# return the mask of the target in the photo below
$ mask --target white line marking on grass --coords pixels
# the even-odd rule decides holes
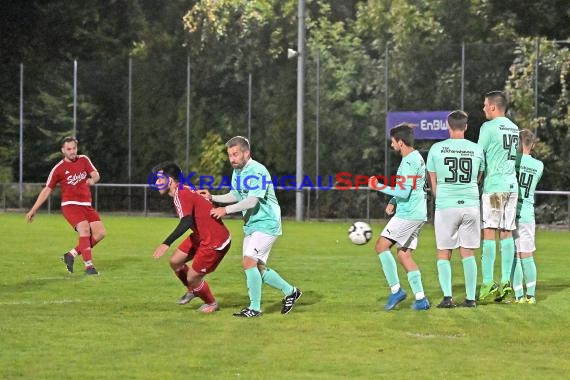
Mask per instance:
[[[432,334],[416,333],[412,333],[408,332],[407,335],[419,338],[430,339],[434,338],[438,338],[455,339],[462,338],[463,336],[462,334],[444,335]]]
[[[44,305],[53,304],[61,304],[80,303],[83,301],[79,300],[70,300],[64,299],[62,300],[58,300],[36,301],[25,300],[21,301],[12,301],[0,302],[0,305],[36,305],[40,304]]]

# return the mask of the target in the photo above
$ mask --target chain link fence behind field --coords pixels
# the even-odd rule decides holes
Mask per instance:
[[[386,218],[384,211],[389,200],[388,196],[375,191],[370,191],[366,186],[358,189],[340,190],[333,188],[329,190],[305,189],[305,220],[377,220]],[[118,213],[149,216],[158,214],[175,215],[170,196],[162,196],[146,184],[98,184],[92,188],[93,204],[98,211],[104,213]],[[536,223],[557,228],[570,228],[570,191],[537,191],[535,202]],[[19,194],[17,183],[2,183],[0,187],[0,206],[3,211],[22,211],[31,208],[44,184],[40,183],[24,183],[23,210],[18,208]],[[283,218],[295,218],[294,202],[286,202],[295,198],[295,190],[276,189],[282,209]],[[41,210],[47,212],[60,212],[60,193],[57,187]],[[428,218],[432,222],[434,213],[434,204],[431,195],[428,199]],[[225,190],[213,190],[212,193],[225,193]]]

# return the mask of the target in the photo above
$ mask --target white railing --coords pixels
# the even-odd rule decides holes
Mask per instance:
[[[375,198],[377,192],[366,187],[343,189],[332,188],[324,190],[304,188],[305,196],[305,210],[306,220],[335,219],[349,219],[360,218],[368,220],[384,218],[384,210],[388,197],[381,196],[378,200],[371,198],[373,193]],[[145,184],[123,184],[97,183],[92,190],[94,207],[104,212],[111,211],[148,216],[152,212],[168,212],[172,210],[169,202],[163,202],[165,207],[158,206],[160,198],[152,194],[156,191]],[[44,183],[23,183],[23,195],[20,199],[18,183],[0,183],[0,209],[5,211],[29,209],[35,200]],[[563,204],[558,202],[557,221],[564,219],[561,214],[565,214],[566,224],[570,230],[570,191],[542,191],[536,191],[536,196],[558,196],[566,197],[566,207],[562,212]],[[54,191],[44,206],[49,214],[59,207],[59,191]],[[295,189],[275,187],[283,207],[288,204],[284,201],[287,192],[294,198]],[[329,191],[333,191],[335,200],[341,198],[341,202],[328,200],[327,206],[329,211],[322,212],[323,197],[328,196]],[[106,189],[127,189],[118,196],[110,194],[101,195]],[[430,196],[429,216],[431,220],[434,208],[433,200]],[[332,216],[330,210],[336,208],[344,210],[340,215]],[[284,212],[285,217],[293,216],[294,206],[289,205],[290,212]],[[339,195],[339,192],[350,190],[346,197]],[[537,206],[544,206],[547,202],[537,202]],[[364,190],[365,194],[359,193]]]

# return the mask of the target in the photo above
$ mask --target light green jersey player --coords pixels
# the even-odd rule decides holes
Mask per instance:
[[[395,216],[405,220],[422,221],[427,221],[427,207],[425,187],[426,166],[423,158],[417,150],[415,150],[403,158],[398,168],[397,175],[403,177],[404,181],[404,189],[409,191],[409,196],[402,197],[395,195],[389,202],[397,205],[396,209]]]
[[[477,144],[465,139],[450,139],[452,138],[434,144],[431,148],[428,155],[427,171],[436,173],[437,185],[436,210],[441,210],[449,208],[480,207],[479,192],[477,182],[479,173],[484,170],[484,154],[482,148]]]
[[[534,202],[535,189],[543,174],[544,166],[542,162],[534,158],[528,154],[519,154],[516,161],[516,171],[518,175],[519,192],[517,208],[517,221],[521,223],[535,223]]]
[[[517,192],[517,180],[515,170],[515,163],[518,146],[519,134],[519,128],[505,116],[495,118],[484,123],[481,128],[478,143],[483,148],[486,160],[485,175],[483,189],[483,193],[513,192]]]
[[[479,301],[482,301],[493,295],[498,295],[495,299],[498,303],[514,292],[510,280],[515,251],[515,246],[511,231],[516,230],[516,208],[518,192],[518,187],[515,169],[515,163],[519,142],[519,128],[505,116],[508,108],[508,100],[506,94],[501,91],[492,91],[485,94],[483,110],[488,121],[482,125],[478,143],[484,150],[486,162],[485,175],[481,200],[483,235],[482,264],[482,273],[483,283],[480,289]],[[501,274],[501,282],[498,287],[494,282],[494,265],[496,254],[496,232],[500,230]]]
[[[213,208],[210,213],[213,218],[221,218],[230,213],[242,212],[244,222],[244,236],[242,248],[242,262],[245,274],[250,304],[232,315],[242,318],[258,317],[262,315],[261,303],[262,299],[262,285],[266,284],[281,291],[283,294],[281,314],[288,314],[302,294],[301,290],[293,286],[282,277],[276,270],[269,268],[267,264],[272,247],[281,233],[281,213],[270,174],[264,165],[252,159],[249,140],[242,136],[234,136],[226,144],[229,161],[233,168],[231,188],[229,193],[213,196],[203,189],[203,195],[212,201],[230,205]]]
[[[430,309],[430,303],[424,292],[420,271],[412,256],[412,252],[417,247],[419,231],[427,219],[426,193],[424,188],[426,173],[424,160],[418,151],[413,148],[414,140],[413,126],[405,123],[397,126],[390,130],[391,145],[393,149],[401,154],[402,160],[397,172],[400,177],[395,179],[393,188],[386,186],[378,186],[378,180],[376,176],[370,177],[369,186],[383,193],[393,197],[386,208],[386,214],[394,215],[386,225],[376,243],[375,248],[391,292],[384,307],[385,310],[392,310],[407,297],[407,293],[401,288],[396,262],[391,252],[391,247],[396,244],[401,264],[407,272],[408,281],[415,298],[412,308],[419,311]]]
[[[251,235],[255,230],[273,236],[278,236],[282,234],[281,223],[281,211],[275,193],[271,176],[266,167],[254,159],[250,158],[243,168],[235,168],[232,175],[232,185],[231,194],[239,201],[246,199],[248,197],[255,197],[260,200],[255,207],[248,209],[242,211],[244,222],[244,231],[245,235]]]

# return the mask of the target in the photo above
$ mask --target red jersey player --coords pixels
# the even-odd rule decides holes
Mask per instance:
[[[68,272],[73,273],[74,258],[81,254],[85,265],[85,273],[89,275],[98,275],[97,269],[93,266],[91,248],[105,237],[106,231],[97,211],[91,207],[91,194],[90,187],[99,181],[100,175],[87,156],[83,155],[77,155],[77,149],[78,141],[72,137],[67,137],[63,139],[61,151],[65,157],[53,167],[49,175],[46,185],[40,193],[34,205],[26,215],[26,220],[31,223],[37,211],[48,198],[55,187],[59,184],[61,188],[61,210],[64,217],[79,234],[79,241],[77,246],[62,256]]]
[[[170,266],[180,280],[187,287],[187,293],[182,296],[178,302],[182,305],[189,302],[197,296],[205,302],[198,310],[205,313],[211,313],[218,310],[218,305],[210,290],[208,283],[204,279],[205,275],[214,271],[231,247],[231,237],[228,230],[221,220],[216,220],[209,215],[213,204],[203,197],[196,191],[187,186],[182,186],[179,182],[181,170],[175,163],[166,163],[159,166],[154,173],[156,180],[155,185],[161,194],[168,194],[173,198],[175,209],[180,220],[178,225],[172,233],[156,248],[153,257],[158,259],[167,251],[172,243],[190,229],[192,233],[180,244],[170,258]],[[191,267],[185,264],[192,259]]]

